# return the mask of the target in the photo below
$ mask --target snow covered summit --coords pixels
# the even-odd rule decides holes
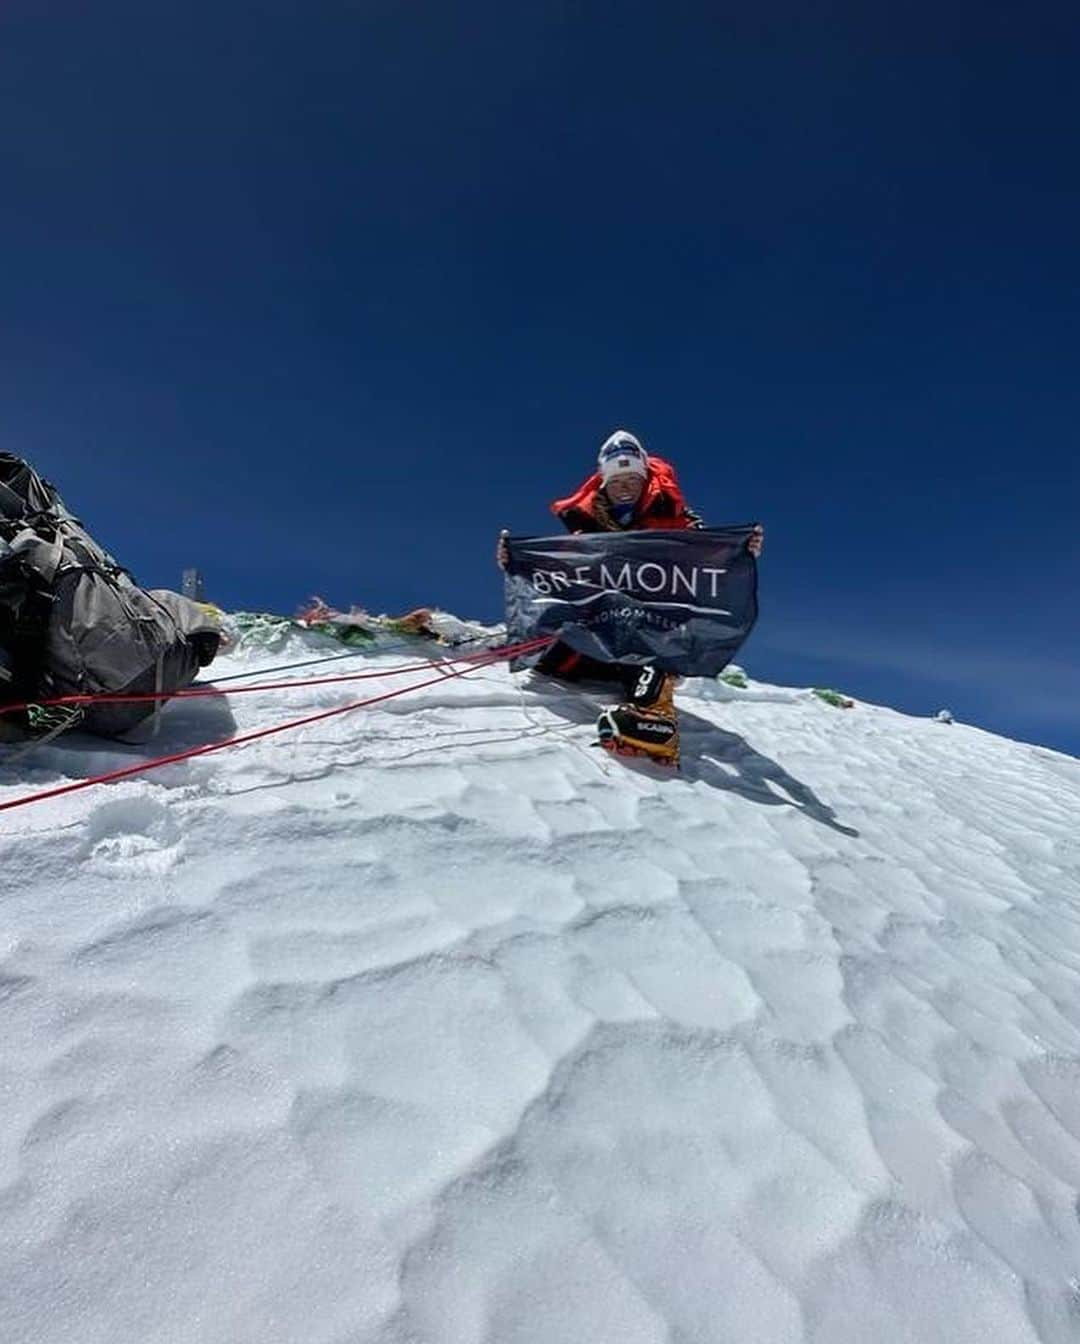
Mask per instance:
[[[866,705],[838,710],[799,690],[689,683],[682,689],[684,768],[679,776],[611,761],[589,745],[599,696],[530,683],[497,666],[263,742],[0,816],[0,1338],[7,1344],[920,1344],[1076,1344],[1080,1322],[1080,762],[958,725],[916,720]],[[356,700],[355,684],[171,704],[152,749],[65,738],[0,774],[0,801],[173,749]],[[364,695],[432,674],[392,675],[416,650],[358,653],[355,666],[386,672]],[[243,651],[219,676],[283,660]]]

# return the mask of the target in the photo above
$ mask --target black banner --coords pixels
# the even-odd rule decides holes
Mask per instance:
[[[757,573],[755,560],[745,548],[753,529],[750,525],[696,530],[653,530],[537,538],[508,538],[509,561],[506,580],[507,637],[514,643],[550,633],[575,650],[600,661],[633,664],[652,663],[666,671],[683,675],[713,677],[731,661],[757,619]]]

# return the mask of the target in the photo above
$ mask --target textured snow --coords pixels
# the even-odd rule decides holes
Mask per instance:
[[[498,667],[295,733],[0,817],[0,1338],[7,1344],[722,1344],[1028,1344],[1076,1344],[1080,1322],[1080,762],[966,727],[912,719],[869,705],[837,711],[802,690],[689,683],[681,690],[686,761],[681,775],[614,763],[589,746],[599,693],[561,691]],[[357,666],[386,668],[387,680],[169,706],[154,752],[258,727],[393,688],[403,652],[358,656]],[[71,738],[0,774],[0,800],[132,761],[139,750]]]

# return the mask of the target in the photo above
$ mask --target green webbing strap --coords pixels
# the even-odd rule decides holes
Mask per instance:
[[[27,721],[32,732],[53,734],[74,726],[82,720],[84,712],[80,706],[44,706],[32,704],[27,706]]]

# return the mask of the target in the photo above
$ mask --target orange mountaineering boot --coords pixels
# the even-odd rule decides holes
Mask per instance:
[[[676,677],[648,666],[641,669],[632,690],[630,700],[603,712],[598,719],[597,728],[600,745],[614,755],[644,757],[669,766],[678,766],[680,749],[678,721],[673,699]]]

